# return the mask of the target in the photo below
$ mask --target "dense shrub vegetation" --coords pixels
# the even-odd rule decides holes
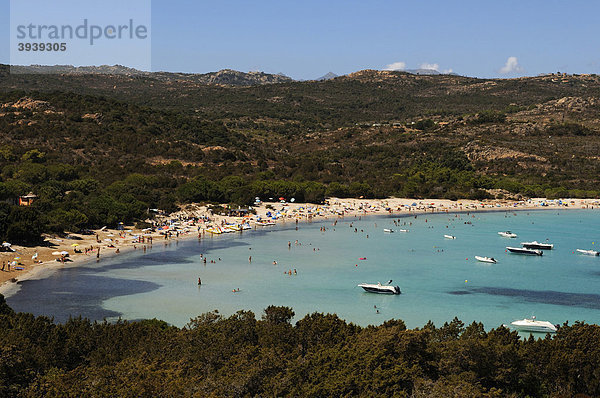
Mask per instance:
[[[335,396],[491,397],[510,396],[574,396],[578,394],[600,395],[600,350],[594,342],[600,338],[600,327],[581,323],[561,327],[553,338],[521,340],[516,333],[502,327],[486,332],[480,322],[466,326],[457,319],[438,327],[430,323],[419,329],[407,330],[402,320],[390,320],[379,326],[360,327],[345,322],[334,315],[310,314],[292,325],[293,310],[285,307],[268,307],[259,321],[252,312],[242,311],[226,318],[215,312],[205,314],[191,320],[187,327],[180,329],[158,320],[147,320],[138,322],[92,323],[84,319],[72,319],[64,324],[55,324],[48,318],[13,312],[0,297],[0,396],[119,396],[144,397],[167,396],[299,396],[312,397]]]

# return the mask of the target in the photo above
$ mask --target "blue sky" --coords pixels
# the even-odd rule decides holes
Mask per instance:
[[[437,1],[417,2],[364,0],[306,1],[251,1],[154,0],[152,4],[152,69],[202,73],[228,68],[245,71],[260,70],[271,73],[283,73],[297,79],[311,79],[331,71],[337,74],[344,74],[363,69],[407,68],[412,69],[428,64],[442,71],[452,71],[462,75],[482,77],[511,77],[560,71],[571,73],[600,73],[600,2],[588,1]],[[0,0],[0,63],[9,63],[9,0]]]

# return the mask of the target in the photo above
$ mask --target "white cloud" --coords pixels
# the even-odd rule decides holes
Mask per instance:
[[[419,67],[420,69],[424,69],[439,70],[439,64],[435,63],[431,64],[429,63],[422,63]]]
[[[404,62],[395,62],[391,64],[389,64],[387,65],[384,70],[392,71],[403,70],[406,68],[406,63]]]
[[[507,60],[505,64],[499,71],[499,73],[504,74],[508,74],[522,72],[523,68],[518,64],[518,60],[517,57],[512,56],[507,58]]]
[[[441,72],[444,74],[449,74],[453,73],[453,69],[452,68],[448,68],[450,69],[447,69]]]

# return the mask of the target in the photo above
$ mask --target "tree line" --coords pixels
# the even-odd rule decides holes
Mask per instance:
[[[286,307],[269,306],[258,320],[252,312],[244,310],[226,318],[215,311],[193,318],[184,328],[177,328],[157,319],[132,322],[93,322],[75,317],[60,325],[46,317],[14,312],[0,295],[0,395],[25,397],[44,396],[216,396],[229,397],[252,396],[302,396],[437,397],[574,396],[578,394],[597,397],[600,393],[600,349],[596,343],[600,338],[600,327],[578,322],[572,325],[563,325],[556,334],[542,339],[522,338],[515,332],[502,327],[486,331],[481,323],[464,324],[456,318],[437,327],[430,322],[421,328],[407,329],[402,320],[389,320],[378,326],[359,327],[330,314],[312,313],[292,324],[293,310]]]

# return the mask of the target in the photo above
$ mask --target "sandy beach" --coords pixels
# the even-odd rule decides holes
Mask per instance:
[[[243,224],[252,229],[269,227],[264,221],[268,220],[270,224],[276,223],[318,221],[330,218],[350,217],[366,215],[395,215],[399,217],[426,213],[535,210],[548,209],[575,209],[600,208],[600,201],[596,199],[573,199],[549,200],[539,198],[522,201],[491,200],[485,201],[463,200],[455,201],[440,199],[425,199],[421,200],[397,198],[381,199],[346,199],[332,198],[322,205],[302,203],[284,203],[278,202],[264,203],[251,207],[257,214],[250,214],[244,217],[235,217],[216,215],[207,207],[193,204],[184,206],[180,211],[167,215],[157,216],[153,221],[156,227],[151,230],[139,230],[125,225],[122,230],[104,228],[100,230],[90,231],[89,235],[69,234],[63,237],[45,235],[44,244],[37,247],[11,246],[12,251],[0,252],[0,262],[5,268],[0,274],[0,293],[8,295],[15,290],[17,281],[40,278],[57,268],[76,266],[87,261],[101,261],[105,258],[134,250],[146,251],[151,245],[160,245],[171,240],[198,238],[206,237],[209,231],[226,233],[228,225],[234,226]],[[8,264],[12,264],[9,271]]]

